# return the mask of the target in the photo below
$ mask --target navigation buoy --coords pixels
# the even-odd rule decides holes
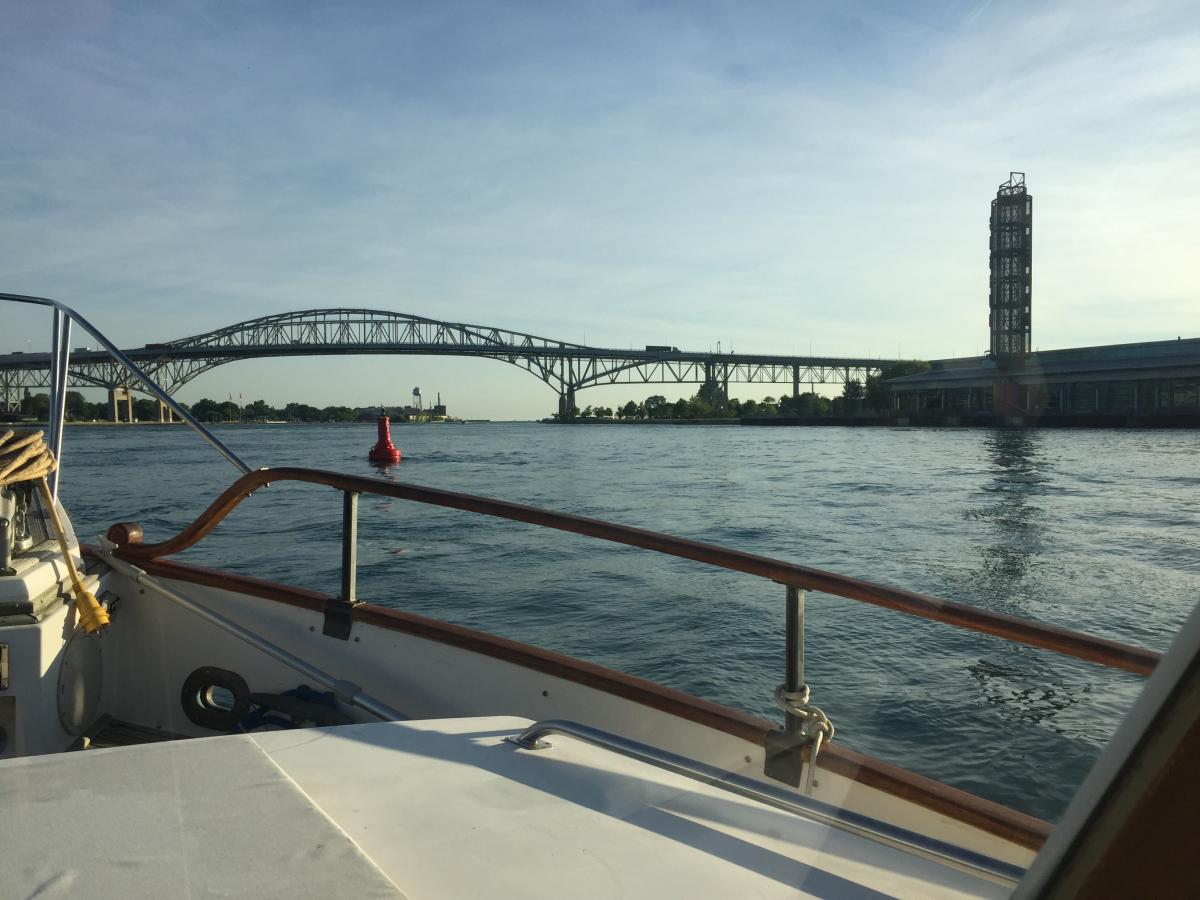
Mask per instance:
[[[379,465],[395,464],[401,462],[401,451],[393,445],[390,435],[390,421],[388,416],[380,415],[377,421],[378,435],[378,440],[374,447],[369,451],[368,458],[370,462]]]

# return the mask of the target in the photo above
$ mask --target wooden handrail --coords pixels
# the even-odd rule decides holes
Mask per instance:
[[[154,544],[123,543],[118,553],[127,560],[154,559],[189,549],[207,534],[255,490],[275,482],[290,481],[323,485],[343,491],[380,495],[493,516],[593,537],[769,579],[786,585],[835,595],[1139,674],[1149,676],[1162,655],[1155,651],[1054,626],[762,556],[587,517],[451,491],[315,469],[287,467],[254,471],[240,477],[192,523],[174,537]]]

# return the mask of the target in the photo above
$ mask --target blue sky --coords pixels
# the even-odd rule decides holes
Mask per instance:
[[[90,3],[8,4],[0,22],[0,289],[54,296],[74,305],[128,346],[172,338],[271,313],[322,306],[364,306],[500,326],[609,347],[657,343],[747,351],[938,357],[980,353],[987,343],[987,202],[1010,169],[1026,170],[1034,202],[1034,344],[1043,348],[1200,335],[1197,204],[1200,199],[1200,8],[1193,3],[758,3],[522,4]],[[278,403],[403,402],[414,384],[443,396],[458,415],[499,418],[543,416],[556,398],[540,381],[501,363],[446,358],[257,361],[221,367],[182,390],[183,400],[237,393]],[[0,352],[47,343],[48,321],[8,309],[0,310]],[[693,385],[583,391],[580,404],[693,392]],[[737,385],[735,396],[761,396],[778,388]]]

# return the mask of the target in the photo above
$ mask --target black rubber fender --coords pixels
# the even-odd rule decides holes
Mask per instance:
[[[181,692],[181,703],[186,716],[193,723],[200,727],[223,733],[231,732],[247,714],[250,706],[250,692],[246,681],[238,674],[229,670],[211,666],[196,668],[185,680]],[[211,688],[223,688],[231,693],[233,700],[232,708],[227,709],[213,705],[208,699]]]

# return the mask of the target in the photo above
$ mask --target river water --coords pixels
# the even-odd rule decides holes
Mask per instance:
[[[1200,433],[1183,431],[892,429],[480,424],[397,427],[394,434],[405,460],[386,477],[573,512],[717,543],[1164,650],[1200,593]],[[536,527],[382,498],[361,499],[359,597],[576,655],[774,719],[771,692],[782,676],[784,588],[759,579]],[[1140,678],[830,596],[809,594],[806,673],[815,700],[835,722],[838,742],[1045,818],[1055,820],[1141,687]],[[236,475],[232,468],[184,427],[72,427],[65,436],[63,498],[85,541],[115,521],[137,519],[152,541],[171,535],[197,515]],[[341,502],[331,490],[279,484],[254,495],[207,539],[180,559],[337,593]],[[301,465],[377,475],[366,461],[374,426],[219,427],[221,437],[253,466]]]

